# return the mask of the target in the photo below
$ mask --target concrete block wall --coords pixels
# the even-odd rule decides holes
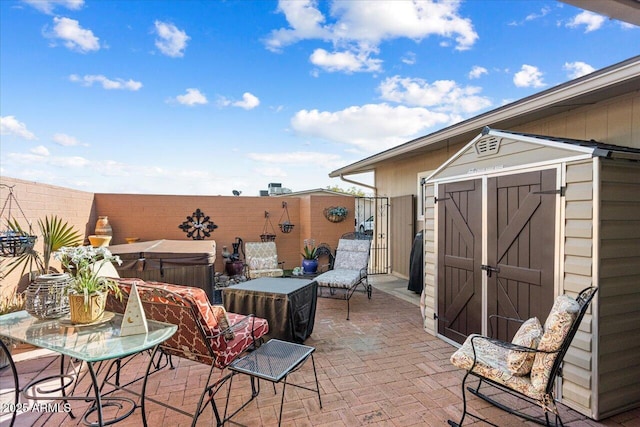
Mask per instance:
[[[258,241],[266,226],[267,232],[276,234],[276,243],[280,262],[284,261],[284,268],[291,269],[301,264],[301,253],[304,239],[313,238],[317,244],[328,243],[334,251],[342,234],[354,231],[354,215],[355,199],[351,196],[306,194],[302,196],[273,197],[194,196],[93,193],[10,178],[2,176],[0,183],[13,187],[13,192],[25,213],[25,221],[14,204],[11,214],[19,219],[23,227],[28,227],[28,221],[33,224],[35,234],[39,234],[36,221],[48,215],[57,215],[74,226],[85,238],[85,244],[89,244],[87,237],[94,233],[97,216],[107,216],[113,231],[112,244],[124,244],[127,237],[138,237],[141,241],[162,239],[185,240],[187,234],[177,227],[198,208],[218,226],[209,239],[216,241],[216,255],[215,270],[221,272],[225,269],[221,253],[224,245],[231,251],[237,236],[245,242]],[[29,281],[13,272],[0,282],[0,296],[14,292],[18,284],[26,286]],[[331,206],[345,206],[349,211],[348,217],[340,223],[332,223],[323,216],[324,209]],[[287,219],[282,203],[286,202],[290,222],[295,225],[291,233],[281,233],[278,223]],[[0,201],[4,203],[9,189],[3,186],[0,190]],[[266,222],[265,211],[269,213],[270,224]],[[11,260],[3,259],[4,264]],[[5,215],[0,219],[5,222]]]
[[[4,205],[9,193],[7,186],[12,187],[13,194],[25,215],[23,216],[15,202],[12,203],[11,216],[17,219],[23,229],[28,229],[30,222],[34,234],[39,236],[38,220],[44,220],[46,216],[56,215],[60,218],[74,227],[84,236],[92,234],[95,226],[95,219],[92,215],[94,200],[94,193],[73,190],[67,188],[37,183],[3,176],[0,180],[0,202]],[[28,285],[28,277],[20,277],[19,271],[15,271],[0,282],[0,296],[9,294],[14,291],[19,283],[21,287]],[[6,230],[6,221],[9,214],[8,203],[1,217],[0,230]],[[35,248],[42,253],[42,239],[38,238]],[[4,266],[10,262],[12,258],[3,258],[2,262]],[[52,266],[60,270],[59,264],[52,260]]]

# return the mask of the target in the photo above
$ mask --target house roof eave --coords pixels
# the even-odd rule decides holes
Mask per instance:
[[[467,142],[474,137],[486,126],[502,129],[508,129],[530,121],[573,109],[627,93],[640,90],[640,55],[554,87],[447,127],[425,136],[420,137],[330,172],[329,178],[374,171],[379,163],[391,160],[399,160],[405,157],[427,152],[458,143]]]

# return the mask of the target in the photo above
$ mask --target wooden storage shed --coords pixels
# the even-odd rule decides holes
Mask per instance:
[[[485,129],[423,182],[425,214],[425,286],[423,297],[426,330],[453,343],[460,343],[471,333],[490,334],[509,341],[515,332],[500,324],[489,325],[489,315],[496,314],[525,319],[536,316],[544,322],[556,295],[566,293],[574,295],[587,286],[598,286],[599,291],[566,357],[556,396],[566,405],[596,420],[640,406],[640,197],[640,150],[600,143]]]

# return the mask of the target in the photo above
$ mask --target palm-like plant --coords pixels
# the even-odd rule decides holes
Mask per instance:
[[[44,217],[44,221],[39,219],[38,224],[43,240],[43,251],[41,255],[34,247],[28,250],[9,264],[7,274],[22,266],[22,270],[21,275],[24,275],[28,267],[29,271],[35,270],[40,274],[45,274],[50,272],[50,263],[52,254],[62,247],[67,246],[79,246],[82,242],[82,235],[71,225],[67,222],[63,222],[59,217],[55,215]],[[17,220],[9,221],[9,228],[18,233],[24,233]]]

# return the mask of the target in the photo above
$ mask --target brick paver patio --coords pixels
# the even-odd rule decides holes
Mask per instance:
[[[346,301],[319,298],[314,331],[305,344],[316,347],[315,359],[321,389],[323,408],[319,407],[317,394],[292,387],[286,387],[282,426],[356,426],[367,425],[390,426],[445,426],[448,418],[459,419],[462,406],[460,385],[463,373],[448,362],[455,347],[422,331],[420,311],[414,302],[405,301],[379,289],[374,289],[372,301],[367,300],[365,295],[355,295],[351,300],[351,321],[346,321]],[[149,379],[147,393],[151,397],[190,411],[194,409],[209,367],[182,359],[174,359],[177,369],[158,372]],[[276,426],[282,385],[277,385],[277,395],[270,383],[262,382],[260,395],[233,419],[228,425],[257,426]],[[567,426],[614,426],[640,427],[640,408],[598,422],[593,421],[561,405],[563,420]],[[72,419],[65,413],[26,413],[19,416],[16,426],[84,425],[79,418]],[[474,398],[469,402],[473,412],[480,414],[499,426],[532,425]],[[148,407],[148,422],[150,426],[189,426],[191,421],[187,417],[151,403]],[[49,355],[23,361],[18,364],[22,385],[50,359]],[[231,399],[231,407],[249,394],[248,380],[240,374],[234,380]],[[314,380],[310,360],[301,370],[291,375],[290,380],[311,386]],[[147,362],[142,359],[128,366],[123,375],[128,377],[144,371]],[[141,426],[142,418],[139,409],[117,426]],[[207,408],[197,425],[214,425],[212,411]],[[1,388],[10,387],[10,374],[6,368],[0,374]],[[74,413],[81,414],[87,403],[73,402]],[[8,425],[6,414],[2,414],[1,425]],[[484,425],[472,419],[468,419],[469,424]]]

